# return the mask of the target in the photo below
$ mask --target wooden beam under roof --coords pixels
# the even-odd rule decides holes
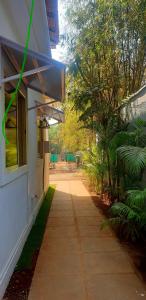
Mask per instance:
[[[7,58],[10,63],[11,66],[10,67],[15,71],[18,73],[20,72],[20,69],[18,64],[13,54],[8,51],[6,47],[3,46],[3,51]],[[23,79],[22,81],[21,90],[20,88],[20,93],[22,92],[23,95],[27,94],[26,93],[26,89],[27,79]],[[16,86],[17,85],[13,82],[7,82],[6,86],[8,87],[8,86],[12,87],[9,89],[11,90],[7,89],[9,92],[13,92],[11,91],[15,90]]]

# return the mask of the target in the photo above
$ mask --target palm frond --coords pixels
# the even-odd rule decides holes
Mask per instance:
[[[143,170],[146,165],[146,148],[137,147],[133,146],[122,146],[118,148],[117,151],[119,158],[123,161],[125,166],[128,173],[132,175],[139,176]]]
[[[146,211],[143,211],[140,216],[141,218],[140,226],[141,228],[142,229],[146,230]]]
[[[142,190],[129,190],[127,193],[127,198],[124,202],[120,202],[113,204],[110,210],[111,214],[110,223],[116,227],[119,231],[120,235],[122,235],[124,238],[129,239],[129,238],[134,241],[140,238],[144,239],[145,238],[146,228],[146,189]]]
[[[132,143],[133,141],[133,134],[129,132],[123,131],[119,131],[121,132],[116,133],[112,139],[110,143],[110,148],[112,149],[116,149],[121,146],[126,144],[128,145]]]
[[[131,210],[130,208],[123,203],[122,202],[118,202],[118,203],[113,204],[110,210],[113,217],[114,216],[120,216],[127,217],[129,212],[129,210]]]
[[[129,190],[127,193],[127,197],[126,204],[131,207],[131,208],[136,207],[141,209],[142,208],[146,205],[146,189],[142,190]]]
[[[136,222],[140,222],[140,217],[138,213],[136,212],[130,207],[124,203],[123,202],[120,202],[113,204],[111,208],[111,212],[113,216],[121,217],[126,220],[126,219],[129,220],[135,220]]]

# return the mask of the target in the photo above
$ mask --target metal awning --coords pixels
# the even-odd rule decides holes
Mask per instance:
[[[61,110],[55,108],[48,105],[44,106],[39,108],[41,109],[38,109],[38,115],[41,116],[43,114],[49,118],[49,119],[53,119],[57,121],[59,123],[63,123],[64,121],[64,112]]]
[[[64,97],[65,85],[65,65],[47,56],[31,50],[28,50],[27,55],[27,61],[25,67],[23,75],[23,81],[22,86],[28,87],[41,93],[57,101],[62,101]],[[0,85],[4,83],[7,91],[14,89],[14,86],[16,86],[17,81],[20,76],[20,72],[22,64],[24,52],[24,47],[20,46],[20,45],[0,36],[0,46],[2,50],[3,63],[4,73],[4,78],[1,78]]]

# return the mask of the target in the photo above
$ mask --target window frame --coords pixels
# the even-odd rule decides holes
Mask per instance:
[[[21,91],[20,90],[16,96],[17,97],[16,102],[17,111],[16,112],[17,117],[16,115],[17,124],[16,122],[17,134],[16,132],[17,138],[16,142],[17,152],[17,164],[11,166],[7,166],[6,155],[6,142],[5,145],[5,169],[10,171],[14,171],[26,165],[27,165],[27,98],[25,93],[25,95],[21,93]],[[5,94],[4,100],[4,104],[6,100],[6,90],[4,90],[4,96]]]

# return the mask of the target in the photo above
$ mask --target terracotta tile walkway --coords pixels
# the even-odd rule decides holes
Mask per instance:
[[[105,230],[100,230],[100,225],[103,219],[103,217],[96,207],[95,207],[89,194],[80,180],[72,174],[64,174],[62,175],[53,175],[52,179],[56,186],[56,190],[44,237],[44,239],[36,267],[29,296],[29,300],[129,300],[146,299],[146,295],[145,288],[140,280],[136,275],[130,259],[116,239],[113,233],[109,228]]]

